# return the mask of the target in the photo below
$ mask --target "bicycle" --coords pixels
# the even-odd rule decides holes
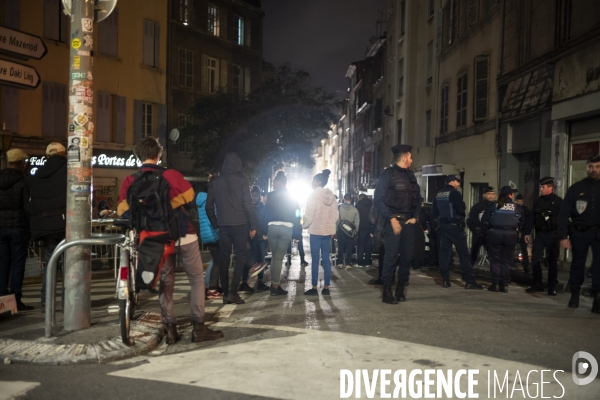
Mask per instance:
[[[120,258],[119,270],[116,285],[116,294],[119,301],[119,318],[121,337],[124,344],[128,346],[132,346],[136,343],[130,335],[130,324],[135,312],[135,308],[138,304],[139,297],[135,284],[135,280],[137,269],[138,258],[137,249],[138,235],[134,228],[130,226],[130,219],[114,219],[112,224],[116,227],[121,227],[125,235],[125,239],[123,243],[116,246],[119,248]]]

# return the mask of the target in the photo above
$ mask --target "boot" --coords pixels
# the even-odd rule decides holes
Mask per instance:
[[[405,302],[406,300],[406,298],[404,292],[404,287],[405,285],[401,283],[399,283],[396,288],[395,295],[397,301],[401,302]]]
[[[531,293],[542,292],[544,291],[543,284],[539,282],[535,283],[530,287],[531,288],[526,289],[526,293]]]
[[[391,285],[384,285],[383,289],[383,293],[382,302],[389,304],[396,304],[398,303],[396,299],[394,297],[392,293]]]
[[[208,340],[214,340],[222,338],[224,336],[222,331],[218,331],[212,330],[208,327],[202,322],[193,322],[193,327],[191,339],[192,342],[200,342]]]
[[[167,324],[166,331],[167,336],[166,341],[166,343],[170,345],[173,344],[177,343],[181,338],[181,337],[177,331],[177,325],[175,324]]]
[[[578,308],[579,306],[579,302],[580,290],[573,290],[571,293],[571,297],[569,301],[568,306],[570,308]]]
[[[593,313],[599,313],[600,315],[600,292],[594,292],[593,295],[593,303],[591,311]]]

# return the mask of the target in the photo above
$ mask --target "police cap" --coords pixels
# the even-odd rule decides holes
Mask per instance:
[[[545,185],[554,184],[554,178],[552,177],[544,177],[539,180],[540,185]]]
[[[600,154],[592,154],[588,159],[587,163],[595,163],[600,162]]]
[[[501,188],[500,193],[501,196],[507,196],[513,193],[515,193],[519,191],[509,186],[505,186]]]
[[[394,146],[391,148],[392,152],[395,156],[395,154],[407,153],[412,151],[412,146],[410,145],[404,144],[400,144],[395,146]]]
[[[485,194],[490,192],[494,192],[494,188],[490,186],[483,188],[483,193]]]
[[[453,181],[457,181],[460,182],[460,179],[458,178],[454,175],[448,175],[445,179],[445,183],[449,183]]]

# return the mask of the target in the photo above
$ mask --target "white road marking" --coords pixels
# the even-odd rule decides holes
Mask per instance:
[[[29,391],[40,385],[40,382],[33,382],[15,381],[11,382],[5,381],[0,381],[0,400],[11,400],[24,395]]]

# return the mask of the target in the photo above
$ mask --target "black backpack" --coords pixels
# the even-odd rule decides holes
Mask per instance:
[[[130,208],[130,219],[133,227],[139,232],[143,231],[154,232],[165,232],[165,235],[161,235],[165,242],[171,240],[175,241],[179,239],[180,235],[179,222],[179,210],[173,210],[170,203],[169,192],[170,185],[163,176],[165,169],[151,169],[140,171],[133,175],[134,179],[127,192],[127,202]]]

